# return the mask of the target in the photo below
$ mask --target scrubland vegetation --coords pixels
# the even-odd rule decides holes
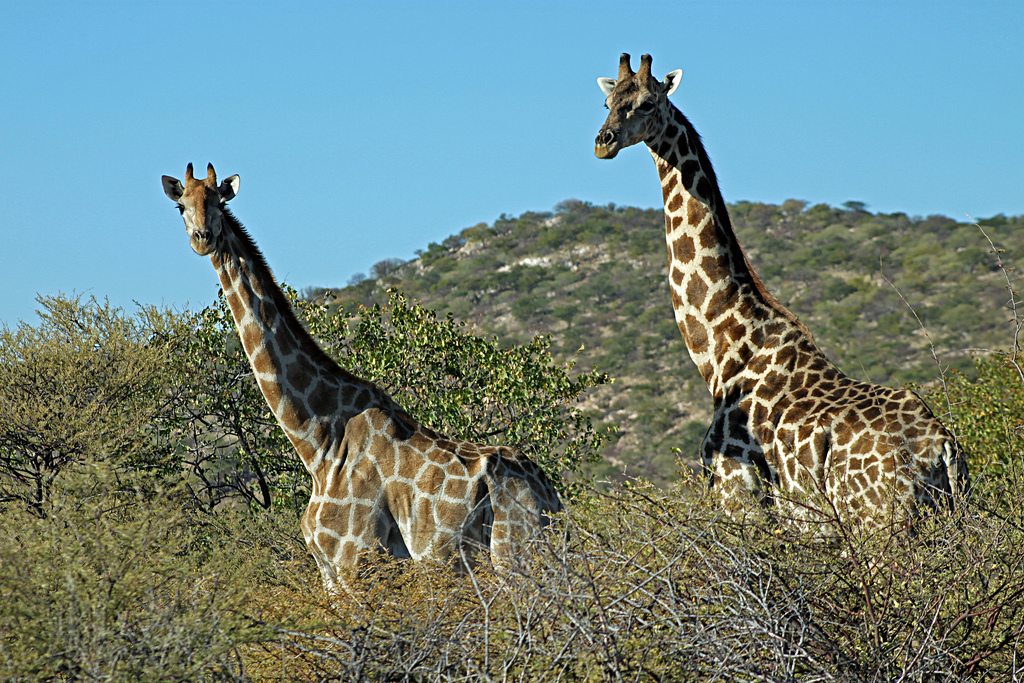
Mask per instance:
[[[449,258],[454,265],[436,278],[435,294],[464,258],[482,258],[506,236],[512,252],[527,228],[559,249],[589,244],[599,251],[600,216],[643,226],[645,211],[568,205],[553,216],[533,215],[476,228],[404,265],[391,264],[334,297],[294,299],[303,320],[341,364],[385,387],[420,420],[456,436],[523,447],[561,482],[569,510],[507,572],[496,573],[484,561],[466,577],[441,567],[370,558],[348,593],[325,595],[297,522],[308,496],[308,480],[257,392],[223,302],[195,314],[143,308],[128,313],[82,297],[43,297],[39,324],[5,327],[0,338],[0,679],[19,681],[363,681],[1010,681],[1024,679],[1024,477],[1024,378],[1016,351],[1024,312],[1007,303],[1015,279],[1009,264],[980,249],[948,221],[884,218],[934,237],[931,247],[885,271],[926,323],[931,342],[901,317],[892,323],[915,342],[902,356],[890,344],[891,369],[913,368],[908,378],[926,384],[929,402],[969,450],[975,494],[963,512],[872,532],[835,523],[833,541],[822,542],[817,529],[801,530],[758,509],[726,519],[684,459],[667,466],[690,433],[678,427],[644,452],[659,452],[658,487],[643,479],[600,485],[610,446],[621,459],[625,448],[592,396],[622,386],[616,372],[639,378],[670,343],[646,338],[662,332],[629,313],[635,355],[624,355],[610,374],[565,362],[581,344],[609,362],[617,352],[590,344],[611,335],[585,322],[616,306],[603,300],[625,285],[624,254],[647,269],[644,299],[660,296],[664,265],[648,266],[646,239],[631,231],[591,267],[586,260],[555,275],[577,297],[543,294],[545,275],[520,292],[543,302],[523,320],[562,320],[554,338],[494,339],[473,310],[442,317],[381,287],[402,284]],[[780,292],[799,314],[821,309],[824,320],[861,300],[869,309],[843,337],[852,348],[882,330],[879,285],[832,297]],[[980,287],[965,334],[1000,353],[957,354],[945,322],[950,292],[970,291]],[[764,210],[770,238],[805,246],[816,239],[798,221],[816,210],[784,205]],[[964,277],[915,287],[908,269],[919,257],[922,277],[948,260]],[[829,214],[845,221],[835,235],[869,233],[872,216],[856,206]],[[839,282],[868,277],[850,247]],[[497,298],[489,283],[452,302]],[[627,401],[663,385],[633,379]],[[570,285],[569,278],[586,269],[606,279]],[[984,225],[997,246],[1014,231]],[[515,299],[496,318],[513,328]],[[379,297],[374,307],[358,309],[355,299]],[[947,260],[950,240],[969,245]],[[779,246],[754,244],[760,259]],[[665,430],[654,418],[641,429]],[[619,411],[644,415],[640,404]],[[778,260],[792,261],[793,245]]]

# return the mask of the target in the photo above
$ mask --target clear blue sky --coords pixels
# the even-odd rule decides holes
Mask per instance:
[[[297,287],[341,285],[386,257],[408,258],[431,242],[498,215],[547,210],[564,198],[647,207],[661,205],[656,172],[645,149],[630,149],[611,162],[594,158],[593,140],[606,115],[596,77],[616,75],[619,52],[652,53],[657,75],[682,67],[684,78],[673,99],[703,135],[728,201],[865,202],[872,211],[981,217],[1024,214],[1024,2],[840,2],[552,2],[483,3],[23,2],[0,2],[0,235],[0,322],[35,321],[36,293],[86,292],[130,308],[133,301],[200,308],[214,299],[218,284],[209,261],[191,252],[181,219],[160,188],[161,173],[182,177],[187,163],[214,163],[220,175],[241,174],[240,192],[232,207],[253,234],[279,278]]]

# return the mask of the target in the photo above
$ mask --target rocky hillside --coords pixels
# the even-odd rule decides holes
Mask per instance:
[[[392,259],[376,264],[372,278],[356,275],[347,286],[330,289],[335,301],[346,307],[386,300],[385,289],[395,286],[428,306],[467,321],[504,342],[522,342],[537,334],[551,335],[556,356],[607,372],[615,379],[586,398],[585,407],[597,422],[616,425],[621,437],[605,448],[606,463],[599,476],[643,475],[659,483],[675,476],[677,458],[692,464],[710,416],[711,402],[676,329],[668,293],[662,211],[589,204],[567,199],[550,212],[530,213],[468,228],[438,244],[431,244],[408,264]],[[780,205],[741,203],[730,207],[736,230],[754,267],[777,297],[805,322],[828,355],[850,376],[894,386],[935,382],[942,368],[971,372],[970,354],[979,349],[1004,349],[1010,344],[1004,275],[985,235],[1003,250],[1005,263],[1024,252],[1024,218],[997,216],[974,225],[939,216],[911,217],[904,214],[872,214],[856,201],[837,208],[791,200]],[[321,296],[325,290],[311,288],[305,296]]]

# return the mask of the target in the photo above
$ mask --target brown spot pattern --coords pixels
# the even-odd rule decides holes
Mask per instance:
[[[706,218],[708,211],[707,206],[692,196],[687,200],[687,220],[690,225],[697,226]]]
[[[709,288],[699,273],[694,273],[689,280],[686,291],[687,299],[690,305],[698,309],[702,306]]]
[[[692,238],[688,235],[683,235],[673,243],[673,255],[676,261],[684,265],[690,263],[696,255],[695,247]]]

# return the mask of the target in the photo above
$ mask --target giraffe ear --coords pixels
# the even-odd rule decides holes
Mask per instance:
[[[178,179],[163,174],[162,179],[162,184],[165,194],[173,201],[177,202],[183,194],[183,187]]]
[[[219,193],[221,197],[221,201],[225,202],[229,201],[237,195],[240,180],[237,174],[224,179],[220,185],[219,189]]]
[[[666,89],[665,94],[667,96],[671,95],[677,88],[681,80],[683,72],[682,69],[678,69],[666,75],[663,83]]]
[[[616,79],[602,77],[597,79],[598,84],[600,88],[606,96],[610,96],[614,89],[617,82]]]

